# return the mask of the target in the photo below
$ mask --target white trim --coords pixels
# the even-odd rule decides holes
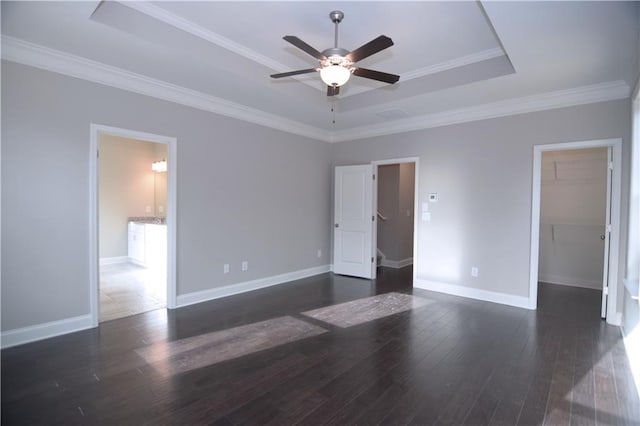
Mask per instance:
[[[329,132],[279,116],[213,96],[95,61],[14,38],[2,35],[2,58],[11,61],[105,85],[145,95],[229,117],[303,136],[329,142]]]
[[[531,213],[530,264],[529,293],[529,309],[536,309],[537,305],[539,246],[540,205],[541,187],[541,166],[542,152],[603,147],[612,147],[614,168],[612,180],[611,207],[611,225],[609,263],[609,290],[606,322],[619,326],[622,317],[617,308],[618,274],[619,262],[620,226],[621,199],[622,139],[615,139],[609,139],[538,145],[533,146],[533,167]]]
[[[243,57],[279,72],[289,71],[290,67],[259,53],[239,43],[233,41],[221,35],[149,2],[122,2],[121,4],[188,33]],[[484,61],[506,55],[501,47],[481,51],[468,55],[401,74],[400,79],[404,82],[429,75]],[[321,92],[325,91],[324,85],[317,84],[317,80],[301,79],[297,76],[293,76],[300,82]],[[341,96],[342,99],[376,89],[373,87],[354,88]]]
[[[118,256],[116,257],[100,258],[99,261],[99,265],[102,266],[110,265],[115,264],[129,263],[130,261],[129,257],[127,256]]]
[[[412,257],[400,260],[389,260],[385,258],[383,258],[381,262],[381,266],[386,267],[397,269],[405,267],[413,264],[413,259]]]
[[[602,290],[602,281],[587,280],[578,278],[562,276],[558,275],[550,274],[544,275],[539,275],[538,280],[540,282],[558,285],[562,285],[566,286],[598,290]]]
[[[468,55],[414,70],[401,74],[401,78],[400,81],[406,81],[445,71],[481,62],[499,57],[506,56],[502,48],[498,47],[489,49],[473,53]]]
[[[98,293],[99,273],[99,262],[98,258],[99,248],[98,213],[98,192],[99,188],[98,175],[99,171],[97,154],[100,135],[104,134],[165,144],[167,145],[167,199],[166,203],[167,213],[166,221],[167,231],[167,308],[172,309],[176,308],[177,277],[176,278],[177,212],[177,138],[109,126],[90,123],[89,176],[89,283],[90,290],[89,298],[90,315],[94,328],[99,325],[99,297]]]
[[[144,1],[132,2],[125,1],[120,3],[125,6],[135,10],[199,38],[223,48],[231,52],[270,68],[281,72],[289,70],[288,67],[239,43],[233,41],[221,35],[149,2]]]
[[[500,101],[434,113],[367,126],[358,127],[334,132],[299,122],[290,119],[172,84],[112,66],[8,36],[2,35],[2,59],[38,68],[179,104],[326,142],[340,142],[393,134],[468,122],[578,105],[629,98],[631,89],[624,81],[614,81]]]
[[[211,300],[230,296],[263,288],[277,285],[304,278],[329,272],[331,268],[329,264],[321,266],[314,267],[287,273],[234,284],[222,287],[213,288],[201,291],[179,295],[177,298],[177,306],[182,307]]]
[[[610,324],[615,326],[619,326],[619,328],[622,324],[622,312],[616,312],[612,317],[612,318],[607,317],[606,321]]]
[[[90,315],[83,315],[74,317],[35,325],[1,332],[1,345],[2,349],[44,339],[87,329],[92,328],[92,320]]]
[[[507,305],[522,308],[529,308],[529,299],[525,297],[479,289],[475,288],[427,280],[417,279],[414,283],[414,287],[417,288],[432,291],[478,300]]]
[[[360,139],[431,128],[508,116],[552,109],[629,98],[630,88],[624,81],[614,81],[599,84],[511,99],[429,114],[372,125],[357,127],[332,133],[331,142],[339,142]]]
[[[257,52],[245,46],[173,13],[167,10],[157,6],[147,1],[127,1],[119,3],[121,4],[160,21],[164,23],[236,54],[279,72],[291,71],[291,68],[283,64]],[[300,82],[321,92],[325,92],[325,86],[318,84],[318,80],[312,80],[301,78],[301,76],[291,76]]]
[[[400,82],[406,82],[415,79],[473,64],[500,57],[507,57],[501,47],[481,51],[447,61],[431,65],[400,74]],[[346,94],[340,95],[340,99],[344,99],[355,95],[375,90],[375,87],[355,86],[351,86]]]

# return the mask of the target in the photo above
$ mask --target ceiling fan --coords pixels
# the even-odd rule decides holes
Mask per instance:
[[[357,67],[355,63],[393,45],[392,39],[384,35],[378,37],[350,52],[345,49],[338,47],[338,24],[344,19],[344,13],[338,10],[330,12],[329,17],[335,25],[335,39],[333,48],[329,48],[321,52],[295,36],[289,35],[283,37],[284,40],[292,44],[315,58],[319,61],[319,67],[274,74],[270,76],[275,79],[319,71],[322,81],[327,85],[327,96],[339,95],[339,88],[347,82],[352,74],[361,77],[393,84],[400,80],[398,75]]]

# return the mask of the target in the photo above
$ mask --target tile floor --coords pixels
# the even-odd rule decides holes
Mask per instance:
[[[100,322],[107,321],[166,307],[166,273],[130,263],[106,265],[100,268]]]

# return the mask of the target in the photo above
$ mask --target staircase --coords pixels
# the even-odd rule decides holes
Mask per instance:
[[[382,263],[382,262],[386,257],[383,252],[380,251],[380,249],[377,249],[376,262],[376,266],[377,268],[381,267]]]

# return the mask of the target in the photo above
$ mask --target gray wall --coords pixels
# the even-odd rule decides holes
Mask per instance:
[[[432,222],[419,222],[417,277],[527,297],[528,293],[532,147],[538,144],[618,137],[623,137],[622,236],[627,234],[630,111],[628,100],[616,101],[521,115],[331,145],[139,95],[11,63],[2,62],[2,330],[8,330],[89,313],[88,265],[89,123],[94,123],[178,137],[178,295],[321,265],[329,263],[332,166],[416,156],[420,158],[419,199],[423,203],[430,192],[439,192],[439,203],[430,203]],[[626,241],[622,237],[620,277],[624,276]],[[470,279],[469,267],[479,266],[479,278]],[[250,270],[240,273],[240,261],[249,260]],[[231,263],[231,274],[222,275],[222,264]],[[324,256],[316,258],[316,250],[321,248]],[[619,291],[620,307],[624,292]]]
[[[94,123],[177,137],[178,169],[177,277],[178,295],[328,264],[331,193],[330,145],[163,101],[12,63],[2,61],[2,330],[8,330],[81,315],[89,314],[89,242],[89,125]],[[241,260],[249,260],[249,272],[240,272]],[[231,273],[223,275],[223,263],[231,263]],[[317,249],[322,249],[323,257],[316,257]]]
[[[430,203],[431,221],[418,223],[417,279],[430,280],[519,296],[528,297],[533,145],[610,138],[623,138],[622,203],[621,235],[626,236],[629,183],[630,116],[628,99],[500,118],[336,144],[332,152],[334,165],[360,164],[372,161],[416,156],[420,158],[419,171],[419,204],[427,201],[427,193],[438,192],[438,203]],[[620,246],[620,277],[624,276],[626,240],[623,236]],[[479,276],[471,279],[469,270],[473,266],[479,267]],[[619,290],[619,306],[621,310],[623,292]]]

